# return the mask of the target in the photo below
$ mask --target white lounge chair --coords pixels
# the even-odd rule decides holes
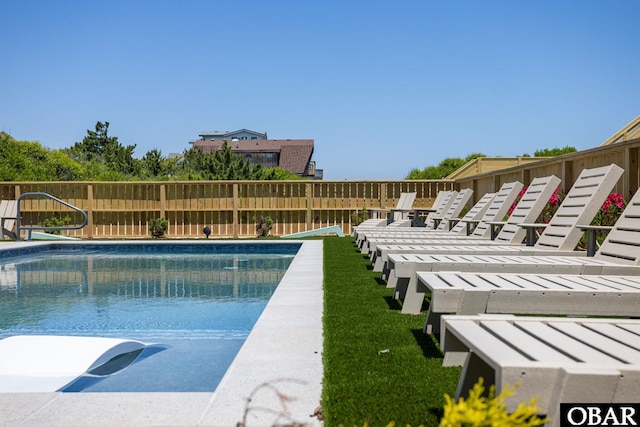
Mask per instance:
[[[415,191],[410,193],[401,193],[395,208],[391,209],[383,209],[373,208],[367,209],[372,218],[366,220],[357,226],[353,228],[352,235],[357,236],[357,231],[361,230],[379,227],[383,227],[395,221],[401,221],[407,218],[407,213],[414,203],[416,196]]]
[[[596,316],[640,316],[640,276],[527,274],[494,273],[417,272],[418,286],[424,288],[426,293],[430,294],[428,310],[424,328],[425,333],[439,333],[441,315],[448,314],[478,314],[483,313],[506,314],[536,314]]]
[[[433,231],[432,235],[451,236],[471,235],[473,228],[482,220],[496,196],[496,193],[486,193],[462,218],[448,219],[449,226],[450,230],[446,232],[441,232]],[[369,257],[375,266],[375,260],[377,243],[381,241],[395,241],[395,239],[377,238],[368,239],[368,243]],[[400,236],[411,236],[411,233],[404,233]],[[423,239],[417,239],[413,241],[423,242]],[[413,239],[407,239],[410,241]]]
[[[2,200],[0,203],[0,240],[4,240],[7,235],[11,240],[16,240],[16,234],[14,230],[17,219],[17,201],[13,200]]]
[[[442,216],[449,208],[455,199],[458,195],[458,191],[447,191],[442,193],[442,197],[437,204],[435,202],[432,208],[427,210],[428,211],[424,222],[426,229],[433,229],[434,222],[434,218]]]
[[[390,225],[388,220],[384,222],[371,225],[372,223],[368,225],[355,227],[352,234],[355,238],[356,243],[360,248],[366,235],[370,233],[385,232],[392,232],[406,229],[410,227],[387,227]],[[436,199],[437,204],[434,204],[430,210],[433,214],[441,215],[444,210],[448,208],[453,201],[457,192],[453,191],[445,191],[439,193]],[[401,222],[405,225],[410,225],[409,222],[402,220]],[[406,204],[406,198],[404,203],[402,204]]]
[[[419,255],[393,254],[389,255],[389,263],[393,265],[392,275],[397,285],[399,277],[407,285],[405,303],[409,299],[416,304],[422,301],[424,289],[418,289],[416,272],[421,271],[450,271],[488,273],[506,272],[510,273],[561,274],[600,274],[623,275],[640,275],[640,221],[640,189],[630,201],[594,257],[562,256],[549,255],[545,256],[439,255]],[[400,290],[398,285],[396,291]]]
[[[473,195],[473,190],[466,188],[458,192],[452,200],[450,204],[442,214],[442,216],[427,217],[429,222],[425,224],[426,228],[445,232],[450,230],[449,221],[458,217]]]
[[[452,198],[446,200],[445,204],[448,206],[440,216],[431,219],[434,224],[431,228],[427,227],[413,227],[410,229],[422,230],[416,233],[423,236],[426,231],[436,232],[441,232],[446,233],[449,228],[449,220],[457,218],[468,201],[471,198],[473,191],[469,189],[464,189],[459,192],[451,192]],[[370,253],[370,241],[372,240],[365,238],[371,233],[364,233],[364,239],[361,240],[360,248],[362,253]],[[393,234],[392,230],[388,231]]]
[[[366,238],[371,241],[368,244],[372,251],[379,245],[406,244],[427,244],[431,245],[444,244],[463,244],[469,242],[488,244],[504,244],[521,243],[526,235],[526,230],[518,225],[522,223],[534,222],[542,212],[549,199],[560,183],[560,179],[552,175],[547,177],[535,178],[530,184],[506,222],[502,221],[512,204],[503,203],[500,210],[488,210],[487,216],[494,215],[490,217],[484,217],[473,232],[471,236],[419,233],[410,236],[397,234],[367,233]],[[386,277],[386,271],[383,267],[383,278]],[[504,214],[500,216],[496,215],[497,211]],[[515,199],[517,193],[512,197]],[[500,199],[496,198],[498,204]]]
[[[584,232],[577,226],[585,224],[589,225],[624,171],[615,164],[605,167],[583,170],[566,196],[561,205],[548,224],[540,224],[546,229],[536,243],[530,246],[523,246],[519,241],[511,241],[508,245],[494,244],[489,248],[481,242],[470,242],[464,245],[413,245],[410,252],[404,247],[383,247],[379,249],[381,259],[388,259],[389,254],[409,253],[414,254],[489,255],[560,255],[583,256],[587,253],[574,251]],[[530,233],[535,230],[536,224],[518,224],[521,229],[527,228]],[[394,287],[399,286],[394,282]]]
[[[516,395],[505,399],[507,410],[514,411],[519,403],[537,397],[540,413],[550,417],[554,426],[560,425],[559,403],[623,403],[636,402],[640,393],[640,320],[614,319],[586,319],[543,317],[518,317],[506,315],[477,315],[473,316],[443,316],[443,333],[441,337],[441,347],[443,351],[468,352],[457,387],[456,399],[465,395],[482,376],[486,387],[495,384],[497,394],[506,387],[520,384]]]
[[[417,245],[480,245],[484,246],[495,245],[521,244],[527,231],[518,225],[522,223],[535,221],[542,212],[547,202],[561,181],[558,177],[552,175],[547,177],[534,179],[525,192],[506,222],[492,220],[484,218],[471,236],[445,236],[439,235],[431,240],[426,235],[422,241],[415,240],[411,243]],[[395,288],[397,284],[397,277],[391,274],[394,264],[389,262],[389,257],[393,254],[383,254],[381,249],[380,259],[383,264],[381,276],[388,281],[387,287]],[[404,240],[382,240],[375,242],[379,245],[406,244],[411,242]],[[502,225],[496,236],[494,227],[498,225]],[[395,255],[402,255],[401,251]]]

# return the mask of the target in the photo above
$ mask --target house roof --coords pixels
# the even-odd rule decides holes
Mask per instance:
[[[235,135],[242,133],[247,133],[267,138],[267,132],[259,132],[253,131],[246,129],[241,129],[234,131],[203,131],[198,135],[202,137],[207,136],[223,137],[227,137],[231,138]]]
[[[314,140],[310,139],[292,140],[249,140],[227,141],[228,145],[234,153],[249,153],[266,152],[279,153],[279,167],[300,175],[304,174],[313,154],[314,144]],[[223,140],[197,140],[193,142],[193,148],[199,148],[206,153],[220,149],[225,141]]]
[[[601,146],[622,142],[638,138],[640,138],[640,116],[638,116],[611,137],[601,144]]]

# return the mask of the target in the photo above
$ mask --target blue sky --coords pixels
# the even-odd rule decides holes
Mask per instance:
[[[25,0],[0,3],[0,129],[20,140],[38,141],[49,148],[70,147],[99,122],[110,122],[109,132],[125,145],[135,145],[138,158],[155,147],[165,154],[185,151],[202,130],[266,130],[271,139],[314,139],[317,167],[324,169],[324,179],[404,179],[411,169],[435,165],[447,157],[462,157],[479,152],[492,156],[514,156],[544,148],[573,146],[580,150],[595,147],[640,114],[639,0],[582,0],[322,1],[196,1],[131,0],[89,1],[45,1]]]

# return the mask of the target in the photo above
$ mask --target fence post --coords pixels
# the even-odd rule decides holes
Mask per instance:
[[[622,189],[621,193],[627,201],[633,196],[632,187],[631,182],[635,184],[633,187],[636,188],[638,183],[638,166],[636,162],[637,160],[638,148],[631,149],[629,146],[625,146],[623,153],[623,165],[624,169],[627,173],[624,174],[622,180]]]
[[[93,196],[93,186],[90,182],[87,185],[87,210],[88,220],[87,225],[88,229],[87,238],[92,239],[93,237],[93,230],[94,226],[93,215],[93,205],[94,201]]]
[[[305,183],[306,199],[306,231],[311,230],[312,228],[312,203],[313,189],[311,183]]]
[[[232,190],[233,198],[233,227],[232,225],[233,233],[233,237],[237,239],[239,231],[239,188],[238,183],[233,183],[233,192]]]

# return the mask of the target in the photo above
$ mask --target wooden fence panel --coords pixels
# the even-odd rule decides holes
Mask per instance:
[[[473,201],[477,201],[485,192],[498,190],[503,183],[518,180],[527,186],[532,179],[553,174],[562,179],[561,189],[569,189],[583,169],[603,166],[614,163],[624,168],[625,173],[614,189],[629,199],[640,186],[640,140],[632,140],[501,170],[455,180],[347,181],[218,181],[158,182],[0,182],[0,199],[14,200],[26,192],[45,192],[85,210],[89,215],[89,225],[81,230],[67,232],[68,235],[86,238],[149,238],[148,223],[151,218],[165,217],[169,223],[168,237],[173,238],[202,238],[204,226],[211,227],[212,237],[251,237],[256,235],[256,218],[261,215],[273,218],[272,235],[289,234],[338,224],[346,234],[351,233],[351,215],[363,208],[390,208],[395,206],[402,192],[416,192],[414,207],[423,208],[431,206],[439,191],[469,187],[474,190]],[[82,221],[77,214],[65,207],[46,199],[24,199],[20,205],[23,224],[37,224],[54,216],[70,215],[74,225]]]

